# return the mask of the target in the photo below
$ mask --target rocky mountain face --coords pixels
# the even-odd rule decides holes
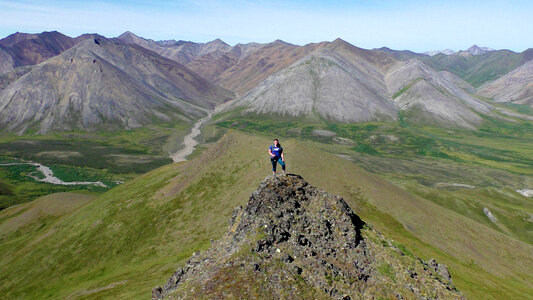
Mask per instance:
[[[278,40],[264,45],[258,44],[235,45],[233,52],[227,53],[234,56],[234,62],[225,67],[213,72],[217,66],[224,62],[227,56],[223,56],[212,64],[208,64],[212,67],[204,69],[198,69],[194,63],[187,64],[193,70],[197,71],[204,76],[211,78],[216,83],[235,92],[238,95],[243,95],[250,90],[259,84],[269,76],[285,68],[306,55],[316,48],[321,44],[310,44],[303,46],[297,46]]]
[[[197,43],[181,41],[167,41],[160,43],[139,37],[130,32],[126,32],[117,38],[123,41],[137,45],[151,50],[163,56],[185,65],[193,71],[205,78],[240,95],[250,90],[270,75],[280,70],[301,58],[315,48],[318,44],[311,44],[301,47],[278,40],[267,44],[252,43],[246,44],[238,44],[232,47],[228,45],[219,39],[206,43]]]
[[[263,114],[275,114],[301,118],[316,118],[320,117],[335,121],[346,122],[359,122],[377,120],[395,120],[397,115],[395,105],[388,100],[384,85],[380,84],[379,78],[368,76],[367,71],[374,71],[370,64],[362,65],[353,65],[347,59],[335,52],[328,49],[319,49],[301,59],[267,79],[253,89],[237,102],[235,106],[246,106],[248,111]]]
[[[417,123],[436,124],[443,126],[457,126],[472,129],[481,123],[482,119],[479,114],[490,114],[492,109],[490,105],[471,96],[462,87],[469,87],[461,79],[450,74],[437,72],[418,60],[412,60],[398,63],[388,71],[385,77],[392,98],[400,110],[406,113],[406,119]]]
[[[472,96],[479,85],[500,78],[481,90],[484,95],[503,102],[529,103],[528,67],[516,69],[533,59],[533,50],[516,53],[506,50],[495,51],[475,46],[451,55],[438,54],[433,56],[407,51],[397,51],[385,47],[371,50],[360,49],[342,40],[297,46],[279,40],[266,44],[250,43],[231,46],[219,39],[206,43],[198,43],[183,41],[155,41],[139,37],[128,31],[114,40],[87,34],[73,39],[56,32],[39,34],[15,34],[0,40],[0,126],[20,132],[30,129],[43,132],[76,128],[97,127],[104,122],[106,127],[131,128],[148,124],[148,120],[195,119],[216,104],[236,96],[239,100],[228,108],[244,108],[244,112],[265,115],[277,115],[313,121],[324,119],[334,122],[396,121],[399,115],[406,121],[446,127],[477,128],[483,120],[482,115],[492,115],[492,106]],[[113,41],[95,49],[112,49],[106,45],[114,45],[121,50],[98,53],[86,48],[91,42],[76,46],[88,40]],[[91,68],[110,68],[105,81],[97,80],[98,72],[91,72]],[[77,50],[70,51],[85,57],[80,59],[62,54],[73,48],[85,49],[88,59]],[[91,98],[98,98],[98,102],[117,101],[103,109],[96,106]],[[157,111],[147,110],[143,103],[157,103]],[[83,69],[76,65],[78,61],[94,61],[94,66],[87,64]],[[179,109],[174,115],[174,109],[161,109],[161,103]],[[59,110],[51,109],[54,102],[61,103]],[[70,111],[79,111],[83,105],[82,118]],[[33,103],[27,113],[20,107]],[[514,74],[509,73],[506,79],[501,76],[516,68]],[[136,106],[124,105],[127,101],[136,102]],[[125,49],[130,49],[127,54],[118,53]],[[37,100],[42,102],[41,108],[36,107]],[[138,111],[135,117],[131,117],[133,111]],[[79,108],[66,110],[73,105]],[[60,125],[62,117],[66,124]],[[111,113],[118,108],[120,113]],[[105,61],[111,64],[98,64]],[[20,65],[25,67],[12,69]]]
[[[479,114],[490,114],[493,107],[468,95],[469,84],[452,74],[435,71],[417,59],[399,60],[384,50],[363,50],[339,39],[331,43],[319,45],[309,54],[266,79],[234,103],[233,107],[245,107],[247,112],[262,114],[274,114],[300,118],[322,118],[337,122],[395,121],[399,111],[410,112],[405,116],[408,120],[451,127],[475,128],[482,120]]]
[[[221,40],[217,39],[206,43],[197,43],[186,41],[169,41],[157,42],[150,39],[145,39],[134,34],[128,31],[119,36],[118,39],[126,43],[135,44],[155,52],[162,56],[175,61],[181,64],[185,65],[197,58],[204,55],[211,54],[218,57],[231,49],[231,47]]]
[[[235,92],[239,99],[230,108],[245,107],[244,112],[265,115],[275,115],[308,120],[324,119],[335,122],[395,121],[401,112],[403,120],[430,125],[475,129],[484,121],[481,115],[492,115],[492,106],[471,96],[477,92],[475,87],[492,80],[525,63],[533,57],[530,52],[516,53],[506,50],[495,50],[475,45],[464,51],[427,55],[406,50],[396,51],[385,47],[371,50],[360,49],[342,40],[299,46],[277,41],[267,44],[241,44],[231,47],[219,40],[204,44],[169,41],[161,43],[143,39],[128,33],[121,36],[123,40],[152,49],[173,49],[173,55],[165,54],[160,50],[153,50],[169,58],[186,63],[187,67],[209,80]]]
[[[174,273],[164,287],[155,288],[152,295],[153,299],[166,298],[184,299],[195,298],[219,298],[230,297],[251,299],[256,298],[331,299],[374,299],[379,298],[418,299],[463,299],[461,293],[456,290],[446,267],[432,260],[425,262],[401,250],[358,217],[341,197],[335,196],[310,185],[299,175],[268,177],[251,196],[246,207],[235,209],[226,234],[207,250],[193,255],[186,264]]]
[[[35,65],[61,53],[70,48],[86,37],[72,38],[55,31],[52,32],[45,32],[38,34],[15,33],[1,40],[0,41],[0,74],[6,73],[12,69],[21,66]]]
[[[499,78],[480,87],[479,92],[482,95],[491,98],[495,101],[500,102],[507,102],[528,105],[533,107],[533,60],[532,60]]]
[[[12,56],[6,51],[1,48],[0,49],[0,75],[8,72],[13,69],[14,63]]]
[[[29,70],[18,71],[3,77],[8,86],[3,86],[0,95],[0,128],[21,133],[30,129],[40,133],[56,130],[66,130],[79,129],[83,130],[133,128],[145,125],[155,121],[190,120],[198,118],[206,114],[206,109],[211,109],[217,104],[232,98],[232,93],[209,82],[178,63],[160,56],[144,48],[101,37],[86,40]]]

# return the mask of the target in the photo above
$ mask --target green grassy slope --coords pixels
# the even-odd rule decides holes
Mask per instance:
[[[224,232],[234,206],[245,204],[249,195],[264,177],[270,173],[266,150],[270,140],[231,130],[218,142],[189,162],[164,166],[110,190],[79,209],[53,222],[39,219],[12,232],[0,232],[0,269],[4,270],[0,276],[0,293],[8,298],[90,298],[101,297],[148,298],[152,287],[163,283],[173,271],[195,251],[207,248],[211,239],[216,239]],[[402,247],[424,259],[434,257],[450,267],[456,286],[470,298],[526,298],[533,293],[533,278],[528,269],[533,263],[533,247],[435,203],[409,193],[344,159],[320,150],[314,142],[288,140],[282,144],[286,150],[289,170],[300,174],[312,184],[335,194],[340,194],[364,219],[374,225],[378,230],[400,243]],[[10,218],[0,220],[0,226]]]
[[[31,202],[12,206],[0,212],[0,233],[4,236],[16,231],[21,228],[38,220],[59,218],[64,215],[68,214],[77,209],[96,197],[97,195],[93,193],[81,192],[65,192],[52,194],[38,198]]]

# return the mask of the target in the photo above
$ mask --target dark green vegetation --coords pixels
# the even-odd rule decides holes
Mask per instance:
[[[84,190],[99,193],[101,193],[109,189],[103,187],[91,185],[58,185],[39,182],[28,176],[43,177],[41,172],[37,171],[35,166],[29,165],[13,165],[11,166],[0,166],[0,210],[1,210],[13,205],[26,202],[31,201],[41,196],[59,192]],[[110,174],[105,171],[95,169],[74,167],[62,165],[52,165],[51,168],[54,172],[54,176],[66,181],[101,181],[110,188],[117,185],[113,179],[116,175]],[[0,163],[4,160],[0,159]]]
[[[433,56],[417,56],[417,58],[436,70],[444,70],[452,72],[471,84],[475,87],[479,87],[484,83],[496,79],[528,61],[533,59],[533,49],[529,49],[521,53],[517,53],[507,50],[492,51],[481,55],[462,55],[458,54],[450,55],[440,54]]]
[[[250,194],[270,171],[266,151],[271,139],[231,131],[192,161],[164,166],[116,187],[77,209],[52,218],[45,216],[36,217],[8,234],[1,227],[20,205],[0,211],[0,270],[0,293],[7,298],[148,298],[152,288],[161,284],[196,251],[209,248],[211,239],[218,239],[225,232],[234,207],[246,203]],[[396,246],[425,260],[432,257],[448,266],[458,289],[471,299],[525,299],[533,294],[533,278],[529,268],[533,263],[533,247],[524,236],[513,235],[507,220],[494,227],[477,216],[467,215],[464,209],[448,208],[436,198],[430,199],[407,192],[398,186],[406,183],[423,186],[411,177],[426,177],[440,181],[476,175],[483,181],[498,181],[500,176],[483,167],[484,159],[465,164],[438,157],[420,155],[412,158],[397,159],[403,170],[395,170],[388,154],[373,156],[354,152],[351,145],[282,138],[282,143],[286,151],[289,171],[302,175],[311,184],[343,197],[362,219],[393,240]],[[500,221],[504,219],[497,207],[512,215],[510,208],[533,213],[525,204],[527,199],[510,190],[495,188],[495,193],[508,193],[516,202],[506,204],[494,194],[485,204]],[[380,177],[364,170],[348,160],[360,157],[359,163],[366,163],[365,167],[383,161],[381,168],[389,168],[385,176],[397,184],[392,184]],[[458,193],[471,200],[467,190],[435,186],[428,182],[427,187],[433,191],[446,191],[443,196],[454,195],[454,202],[463,203]],[[510,174],[512,179],[522,178],[525,183],[530,177],[501,169],[502,174]],[[374,124],[363,130],[378,131],[384,125]],[[502,147],[502,143],[493,143],[491,147]],[[406,174],[406,179],[399,178],[397,174]],[[473,174],[459,174],[465,170]],[[338,157],[344,151],[348,156]],[[476,187],[481,191],[488,188]]]
[[[40,163],[51,168],[55,176],[64,181],[101,181],[109,187],[117,186],[117,182],[122,182],[171,162],[167,154],[176,150],[189,126],[184,123],[178,123],[145,127],[140,129],[109,132],[97,132],[93,133],[79,132],[68,132],[44,135],[26,135],[22,136],[8,135],[0,136],[0,163],[32,161]],[[36,171],[36,166],[26,165],[14,165],[12,166],[0,166],[0,209],[16,204],[30,201],[40,196],[58,192],[78,190],[87,190],[100,193],[110,189],[91,185],[81,185],[67,186],[38,182],[29,176],[42,177],[42,173]]]

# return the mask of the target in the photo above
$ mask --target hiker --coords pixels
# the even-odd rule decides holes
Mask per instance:
[[[278,161],[282,167],[283,173],[285,173],[285,161],[282,147],[278,140],[279,139],[274,139],[273,143],[274,144],[269,147],[269,153],[272,165],[273,176],[274,175],[276,174],[276,168]]]

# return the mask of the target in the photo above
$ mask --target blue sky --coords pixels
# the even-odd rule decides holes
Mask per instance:
[[[364,0],[356,1],[320,1],[316,0],[302,1],[191,0],[179,1],[141,1],[137,0],[93,1],[0,1],[0,38],[15,32],[38,32],[56,30],[71,36],[95,32],[112,38],[128,30],[146,38],[159,39],[179,39],[203,42],[219,38],[230,44],[252,42],[268,42],[278,39],[300,45],[312,42],[329,41],[339,37],[359,47],[370,48],[385,46],[395,49],[408,49],[419,52],[437,49],[451,48],[455,50],[467,48],[473,44],[495,48],[522,51],[533,46],[533,1],[429,1]]]

